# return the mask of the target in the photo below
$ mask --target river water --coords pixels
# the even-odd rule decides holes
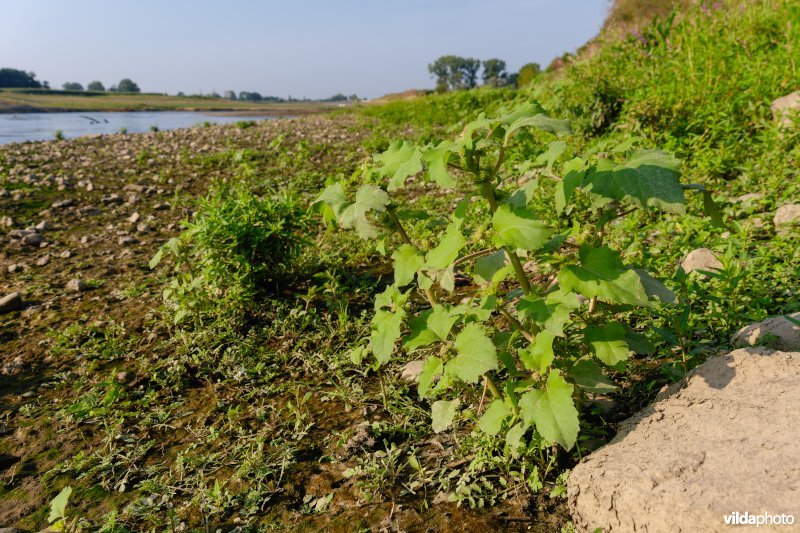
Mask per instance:
[[[93,134],[118,133],[123,128],[129,133],[138,133],[150,131],[154,127],[163,130],[191,127],[206,122],[221,124],[249,120],[258,120],[272,117],[247,117],[197,112],[57,112],[53,113],[34,113],[0,114],[0,144],[28,141],[53,140],[59,130],[66,139]]]

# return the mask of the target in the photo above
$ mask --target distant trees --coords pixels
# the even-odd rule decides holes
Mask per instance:
[[[237,100],[237,97],[235,91],[231,90],[226,90],[228,91],[225,91],[223,96],[225,99],[232,100]]]
[[[483,61],[483,73],[482,77],[484,85],[503,86],[508,83],[508,74],[506,70],[506,62],[496,58]]]
[[[482,69],[481,78],[484,85],[497,87],[504,86],[514,86],[523,87],[529,85],[541,72],[541,66],[536,63],[529,63],[525,65],[516,73],[508,73],[506,61],[496,58],[488,59],[483,61],[451,55],[446,55],[439,58],[428,66],[429,73],[436,79],[436,92],[446,92],[473,88],[477,86],[478,72]]]
[[[262,100],[263,98],[261,94],[257,92],[253,92],[241,91],[238,99],[244,101],[255,101],[257,102]]]
[[[138,85],[130,79],[126,78],[122,79],[116,87],[116,91],[120,92],[135,93],[139,93],[140,89]]]
[[[0,87],[9,88],[49,88],[46,82],[42,83],[36,79],[36,74],[32,72],[26,72],[21,70],[10,68],[2,68],[0,71]]]
[[[92,91],[97,91],[101,92],[106,90],[103,84],[99,81],[91,81],[87,86],[87,90]]]
[[[444,92],[463,89],[470,89],[476,87],[477,83],[477,75],[481,65],[481,61],[473,58],[464,58],[452,55],[439,57],[434,63],[428,65],[428,69],[432,76],[436,78],[437,82],[436,90],[440,92]]]
[[[65,82],[62,86],[63,90],[68,91],[83,91],[84,87],[80,83],[76,82]]]

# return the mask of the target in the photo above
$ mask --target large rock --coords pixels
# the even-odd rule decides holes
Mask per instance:
[[[777,210],[773,218],[773,222],[777,230],[781,230],[783,226],[797,223],[800,224],[800,204],[785,204]]]
[[[774,118],[779,121],[779,124],[784,127],[792,124],[792,115],[797,114],[800,109],[800,90],[782,97],[774,100],[771,106]]]
[[[782,316],[772,317],[757,323],[751,324],[739,330],[731,339],[731,344],[736,347],[749,346],[764,344],[774,349],[800,351],[800,326],[793,321],[800,321],[800,312],[788,315],[792,320]]]
[[[14,311],[21,309],[23,305],[23,301],[20,292],[13,292],[0,298],[0,314],[8,313]]]
[[[622,424],[619,433],[611,443],[590,455],[573,470],[568,483],[568,500],[576,531],[585,532],[600,528],[607,532],[706,532],[727,531],[723,516],[736,512],[754,514],[792,514],[800,525],[800,439],[800,424],[796,423],[800,405],[800,353],[771,351],[764,348],[747,348],[711,359],[690,373],[687,382],[673,385],[661,399]],[[793,526],[760,526],[759,531],[789,531]]]
[[[705,248],[699,248],[690,252],[682,261],[680,266],[687,274],[697,270],[701,270],[711,272],[722,269],[723,265],[716,257],[712,250]]]

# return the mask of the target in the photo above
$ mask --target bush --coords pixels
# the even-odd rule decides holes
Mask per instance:
[[[307,213],[296,201],[288,197],[279,199],[261,198],[248,191],[233,189],[219,190],[201,201],[201,208],[192,221],[183,222],[186,229],[180,236],[167,242],[151,261],[151,269],[157,265],[166,251],[175,259],[176,275],[164,293],[164,299],[176,310],[175,323],[194,311],[199,311],[198,317],[207,311],[241,310],[268,293],[295,270],[298,257],[307,241],[306,234],[309,227]]]

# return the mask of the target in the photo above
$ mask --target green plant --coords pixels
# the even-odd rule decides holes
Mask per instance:
[[[279,199],[261,198],[246,190],[228,187],[221,189],[202,200],[200,209],[193,220],[183,222],[186,229],[180,236],[168,241],[151,260],[150,267],[155,269],[166,252],[174,259],[175,275],[163,294],[164,298],[175,310],[174,322],[179,322],[192,312],[225,307],[231,304],[240,307],[269,290],[270,283],[278,282],[296,268],[296,261],[306,241],[308,218],[305,210],[294,200],[288,197]]]
[[[55,140],[59,140],[58,141],[66,139],[65,138],[65,136],[62,130],[59,129],[55,131],[54,136]]]
[[[118,133],[122,135],[124,135],[128,133],[128,128],[123,126],[118,129]]]
[[[67,486],[50,502],[50,512],[48,518],[48,522],[52,531],[74,531],[77,520],[76,518],[72,523],[68,523],[66,517],[66,509],[69,498],[72,492],[72,488]]]
[[[370,337],[351,353],[356,364],[371,352],[376,368],[391,361],[400,340],[404,351],[427,353],[418,382],[418,397],[431,400],[433,431],[444,432],[460,418],[478,417],[477,426],[488,435],[503,434],[512,455],[529,449],[538,452],[542,466],[549,469],[548,449],[555,443],[568,450],[575,445],[579,430],[579,414],[575,404],[585,392],[606,393],[615,389],[607,373],[624,371],[630,352],[646,353],[652,349],[649,340],[625,321],[626,312],[637,307],[656,309],[660,302],[674,302],[674,294],[646,271],[625,264],[622,252],[609,246],[605,236],[623,218],[638,210],[655,210],[678,216],[686,213],[684,189],[702,190],[708,215],[717,215],[707,190],[680,184],[680,162],[669,154],[655,150],[631,151],[631,142],[585,158],[575,155],[564,139],[571,133],[567,122],[546,117],[539,103],[526,103],[495,119],[483,116],[465,125],[459,137],[420,147],[408,142],[396,142],[346,181],[331,182],[318,198],[326,218],[356,231],[362,238],[377,239],[384,231],[395,236],[377,241],[379,249],[394,241],[394,283],[376,298]],[[457,189],[464,194],[446,221],[401,208],[401,189],[414,198],[421,192],[408,187],[408,178],[418,175],[446,190]],[[547,136],[556,136],[536,158],[521,157],[513,151],[517,138],[532,135],[544,146]],[[414,234],[429,235],[430,247],[411,240]],[[456,287],[456,278],[473,280],[466,288]]]

